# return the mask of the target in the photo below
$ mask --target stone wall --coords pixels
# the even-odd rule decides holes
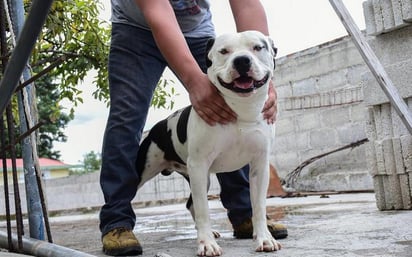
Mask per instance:
[[[363,81],[360,75],[368,71],[359,53],[348,36],[293,54],[278,59],[275,79],[279,100],[279,113],[276,131],[276,142],[273,151],[273,162],[276,166],[282,178],[304,161],[315,156],[338,148],[356,141],[366,138],[365,130],[366,112],[364,101]],[[363,145],[350,150],[345,150],[332,154],[312,163],[303,169],[300,177],[294,187],[300,190],[363,190],[372,188],[372,180],[368,174],[365,158],[365,148]]]
[[[275,78],[279,99],[279,114],[276,133],[276,144],[273,150],[273,162],[277,167],[282,178],[307,159],[370,136],[366,134],[367,123],[376,118],[369,115],[368,108],[380,108],[379,104],[387,104],[388,100],[372,75],[349,37],[345,37],[278,59]],[[409,98],[412,94],[412,25],[412,0],[370,0],[363,3],[366,23],[366,38],[402,96]],[[370,148],[371,142],[355,148],[335,153],[316,161],[304,168],[294,187],[300,190],[362,190],[374,188],[371,173]],[[405,131],[392,109],[393,123],[389,129],[394,130],[396,138],[397,131]]]
[[[80,210],[99,209],[104,202],[103,195],[100,188],[99,180],[100,172],[89,173],[91,174],[79,175],[73,175],[65,178],[51,179],[45,180],[44,189],[47,201],[47,205],[50,212],[68,210]],[[169,176],[165,176],[159,175],[145,184],[138,192],[136,196],[133,200],[133,204],[153,205],[157,205],[163,202],[180,202],[189,197],[190,191],[188,184],[182,176],[176,173],[174,173]],[[209,195],[218,195],[220,191],[216,176],[212,175]],[[21,203],[23,213],[27,213],[27,208],[24,184],[19,184]],[[9,190],[11,194],[10,196],[11,213],[14,214],[14,196],[10,185]],[[6,215],[5,206],[3,200],[0,203],[0,216]],[[0,192],[4,192],[4,188],[1,184]]]

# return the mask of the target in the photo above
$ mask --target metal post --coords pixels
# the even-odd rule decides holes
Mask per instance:
[[[42,27],[43,26],[53,0],[33,0],[32,5],[25,22],[22,30],[18,39],[17,44],[12,53],[10,60],[0,84],[0,113],[3,113],[13,94],[29,57],[39,35]]]
[[[27,137],[21,142],[23,163],[24,167],[24,177],[26,192],[27,211],[28,215],[30,237],[42,240],[45,240],[44,231],[43,215],[38,187],[35,166],[33,156],[32,142],[34,137]],[[18,102],[20,122],[20,131],[23,133],[27,131],[30,124],[26,121],[33,116],[33,108],[31,108],[35,102],[33,85],[29,85],[17,94],[18,98]],[[13,31],[17,36],[21,35],[24,22],[24,8],[22,0],[16,0],[11,2],[10,7],[10,13]],[[27,67],[27,59],[26,64],[23,70],[23,80],[27,80],[31,77],[29,69]],[[25,94],[23,97],[23,90]]]
[[[96,257],[96,256],[65,247],[59,245],[53,244],[47,242],[29,238],[23,237],[22,240],[22,252],[31,256],[44,257]],[[6,234],[0,231],[0,248],[7,247],[8,243],[8,239]],[[12,238],[13,244],[16,244],[16,238],[14,235]]]
[[[38,165],[37,156],[36,140],[34,135],[26,138],[22,141],[22,157],[23,157],[27,204],[30,232],[30,236],[37,239],[44,239],[44,221],[46,221],[46,229],[48,234],[48,238],[51,243],[52,240],[47,218],[47,209],[45,205],[42,188],[42,182],[40,174],[40,169]],[[35,101],[34,85],[29,85],[18,93],[18,100],[21,132],[26,133],[37,121],[37,114],[35,106]],[[14,35],[18,35],[19,42],[25,37],[25,28],[29,25],[24,25],[25,21],[24,14],[25,12],[22,0],[15,0],[10,3],[9,10],[11,23],[9,27],[13,29]],[[30,79],[31,75],[29,68],[23,65],[23,79],[26,80]],[[28,16],[36,11],[36,6],[34,2]],[[39,33],[44,22],[44,18],[39,28]],[[17,51],[18,43],[15,47],[13,54]],[[32,24],[28,18],[26,23]],[[34,44],[38,33],[34,38]],[[20,64],[24,60],[18,60]],[[28,64],[27,59],[24,64]],[[47,9],[42,9],[48,11]]]

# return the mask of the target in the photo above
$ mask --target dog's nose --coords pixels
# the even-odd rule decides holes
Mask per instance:
[[[251,61],[249,57],[247,56],[239,56],[234,59],[233,64],[234,68],[237,70],[240,75],[246,75],[246,73],[250,70],[251,66]]]

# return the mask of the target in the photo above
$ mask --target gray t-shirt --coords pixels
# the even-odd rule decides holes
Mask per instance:
[[[209,0],[169,0],[174,10],[178,22],[183,34],[187,37],[193,37],[197,38],[202,37],[213,37],[215,34],[214,28],[211,17],[210,6]],[[112,12],[111,22],[116,23],[121,23],[130,25],[145,29],[149,29],[143,15],[136,4],[134,0],[111,0]]]

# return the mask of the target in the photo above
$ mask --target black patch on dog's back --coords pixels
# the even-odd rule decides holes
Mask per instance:
[[[177,154],[174,148],[172,141],[171,135],[172,131],[167,127],[167,119],[159,122],[151,129],[148,136],[164,153],[164,159],[171,161],[176,161],[180,163],[185,165],[185,163]]]
[[[136,169],[141,172],[143,172],[145,165],[147,161],[147,155],[151,142],[155,143],[164,153],[163,158],[167,160],[171,161],[175,161],[184,165],[187,164],[179,157],[174,148],[171,136],[171,131],[168,127],[168,119],[164,119],[153,126],[146,138],[144,139],[139,148],[136,163]],[[185,143],[187,139],[187,123],[189,115],[191,110],[191,105],[182,110],[178,121],[176,125],[177,135],[178,139],[181,144]],[[176,112],[170,116],[178,115],[178,112]],[[160,155],[159,158],[162,158]]]
[[[141,176],[143,172],[147,159],[147,154],[151,141],[151,140],[148,135],[143,141],[140,145],[139,150],[138,152],[135,167],[136,165],[136,170],[140,175],[139,180],[139,184],[140,182]]]
[[[188,119],[192,108],[193,107],[189,106],[182,111],[177,124],[177,136],[179,140],[180,143],[183,144],[186,142],[187,138],[187,129]]]

